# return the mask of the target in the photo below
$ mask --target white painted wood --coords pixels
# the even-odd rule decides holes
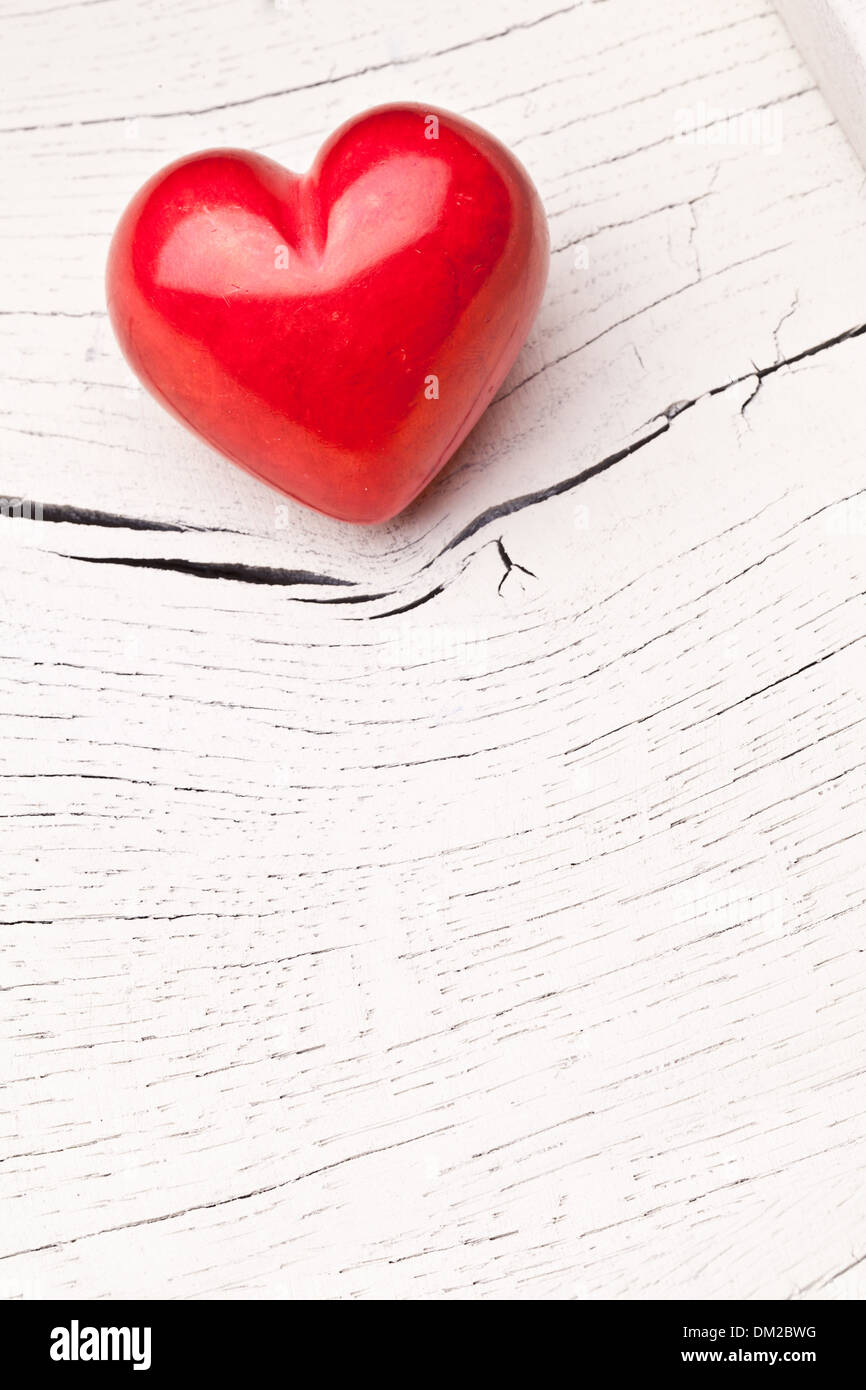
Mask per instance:
[[[0,107],[8,201],[4,215],[2,495],[42,504],[42,520],[9,515],[2,525],[2,1036],[0,1290],[5,1296],[429,1298],[856,1297],[864,1293],[864,701],[866,264],[861,170],[775,13],[751,0],[423,6],[97,3],[10,4],[1,37],[11,64]],[[246,144],[303,167],[332,126],[368,104],[423,97],[472,115],[518,149],[546,199],[555,250],[549,291],[535,333],[499,397],[448,473],[409,514],[384,528],[350,529],[288,505],[180,432],[128,377],[104,321],[100,273],[114,218],[136,185],[171,156],[209,144]]]
[[[823,92],[862,161],[866,164],[866,0],[777,0],[779,10],[794,40],[817,79]]]

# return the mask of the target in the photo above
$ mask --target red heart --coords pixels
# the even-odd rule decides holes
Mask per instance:
[[[546,222],[537,193],[519,162],[491,136],[457,116],[412,105],[379,107],[348,122],[325,144],[309,174],[298,177],[260,154],[218,149],[183,158],[157,174],[134,196],[113,237],[107,268],[107,298],[111,321],[125,357],[146,387],[189,428],[236,463],[308,506],[344,520],[377,523],[404,509],[449,459],[487,406],[513,363],[535,316],[546,279],[549,252]]]

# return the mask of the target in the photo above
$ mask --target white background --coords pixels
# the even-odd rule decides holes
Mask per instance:
[[[864,1287],[864,677],[866,337],[843,336],[866,320],[863,174],[767,0],[654,0],[268,4],[263,0],[4,0],[3,164],[1,494],[43,504],[42,519],[0,518],[2,773],[0,1291],[8,1296],[436,1298],[853,1297]],[[535,178],[551,220],[552,276],[536,327],[500,395],[444,476],[409,513],[381,529],[353,529],[289,505],[181,431],[138,387],[118,355],[103,311],[102,266],[115,219],[140,182],[173,157],[216,144],[246,146],[303,169],[331,128],[369,105],[403,98],[469,114],[513,147]]]

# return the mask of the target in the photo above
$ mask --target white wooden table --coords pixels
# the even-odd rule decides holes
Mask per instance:
[[[767,0],[500,0],[486,5],[237,0],[5,0],[3,95],[2,474],[2,547],[2,1026],[0,1290],[5,1296],[518,1299],[856,1296],[866,1291],[864,1012],[866,389],[864,175]],[[534,176],[550,216],[553,269],[538,324],[503,390],[446,475],[408,514],[382,529],[351,529],[288,504],[185,435],[139,388],[118,356],[104,313],[101,268],[116,215],[146,176],[178,154],[221,143],[251,147],[303,169],[328,131],[356,110],[404,98],[468,113],[513,147]]]

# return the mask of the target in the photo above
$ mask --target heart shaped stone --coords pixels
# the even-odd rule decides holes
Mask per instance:
[[[116,228],[107,266],[107,301],[114,332],[131,367],[156,398],[192,431],[237,464],[305,505],[350,522],[380,522],[402,511],[446,463],[492,399],[520,350],[539,306],[548,270],[548,234],[540,199],[523,167],[497,140],[458,116],[414,105],[378,107],[348,122],[327,141],[309,173],[298,176],[256,153],[226,149],[193,154],[159,172],[135,195]]]

